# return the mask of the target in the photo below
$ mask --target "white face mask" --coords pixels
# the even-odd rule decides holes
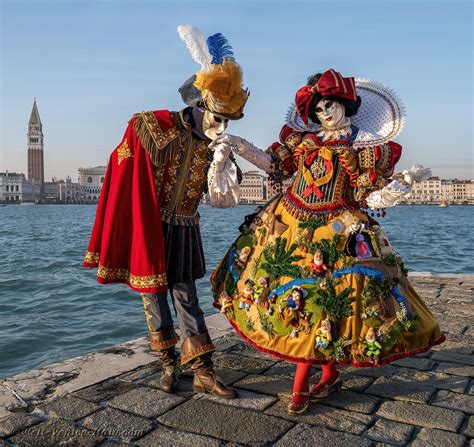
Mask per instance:
[[[203,117],[203,123],[202,125],[204,134],[213,141],[225,131],[228,125],[228,119],[218,116],[205,109]]]
[[[340,103],[336,101],[332,100],[323,99],[317,103],[315,111],[317,117],[321,123],[322,126],[327,129],[332,129],[336,128],[344,122],[345,116],[345,107]]]

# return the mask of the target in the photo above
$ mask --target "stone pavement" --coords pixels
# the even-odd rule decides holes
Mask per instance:
[[[12,377],[0,382],[0,446],[156,446],[221,446],[228,445],[325,446],[374,446],[399,445],[426,446],[474,446],[474,299],[474,275],[435,276],[428,274],[418,274],[411,277],[415,287],[432,309],[447,334],[447,342],[430,351],[377,369],[342,367],[343,390],[313,404],[308,413],[299,417],[289,416],[286,411],[295,366],[257,351],[237,338],[221,314],[212,315],[207,321],[218,351],[215,355],[216,371],[224,382],[239,389],[239,400],[227,401],[211,396],[193,393],[191,372],[183,370],[179,391],[171,396],[158,389],[160,366],[154,354],[149,351],[145,337],[115,347]],[[313,381],[317,380],[317,367]]]

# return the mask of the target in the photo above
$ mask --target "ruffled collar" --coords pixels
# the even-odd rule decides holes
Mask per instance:
[[[327,129],[320,125],[317,128],[315,133],[320,140],[324,142],[334,140],[348,140],[353,134],[353,126],[351,126],[350,118],[346,117],[344,121],[341,125],[336,128],[332,129]]]

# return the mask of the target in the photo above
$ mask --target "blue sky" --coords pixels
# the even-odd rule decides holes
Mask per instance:
[[[264,148],[276,139],[289,103],[310,74],[333,67],[343,74],[363,77],[382,82],[392,87],[404,101],[408,114],[407,126],[397,140],[405,147],[399,169],[418,163],[433,167],[434,174],[449,178],[473,178],[472,89],[472,1],[466,1],[303,1],[93,1],[1,1],[1,61],[0,170],[26,172],[26,132],[33,99],[36,95],[45,135],[45,178],[71,176],[76,179],[78,167],[105,164],[109,154],[120,141],[128,119],[134,112],[163,108],[178,110],[182,105],[177,89],[197,68],[175,30],[178,24],[194,24],[206,36],[220,31],[228,37],[238,61],[244,69],[245,82],[251,92],[244,119],[231,125],[228,131],[242,136]],[[251,168],[249,164],[242,162],[244,170]]]

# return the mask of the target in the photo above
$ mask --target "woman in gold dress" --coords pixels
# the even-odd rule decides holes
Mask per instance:
[[[216,304],[225,297],[233,299],[233,307],[225,312],[236,332],[258,349],[297,364],[292,398],[287,411],[300,415],[308,408],[310,397],[319,397],[339,387],[337,363],[363,367],[375,367],[428,349],[444,339],[434,317],[408,281],[402,259],[392,247],[380,226],[368,213],[368,206],[384,207],[397,201],[389,198],[407,190],[399,182],[390,180],[395,166],[401,155],[401,146],[391,140],[400,132],[404,122],[404,112],[399,100],[391,90],[376,83],[344,77],[333,69],[313,76],[296,94],[296,104],[290,110],[279,140],[263,152],[242,138],[229,135],[220,138],[219,143],[231,145],[234,152],[266,171],[276,184],[287,178],[293,178],[291,187],[276,196],[247,219],[239,236],[213,274],[211,281]],[[239,296],[259,279],[268,278],[267,300],[250,300],[247,306],[239,305]],[[313,364],[322,364],[322,379],[309,390],[308,378]],[[249,253],[243,265],[238,254],[244,249]],[[318,265],[325,268],[315,268],[315,258]]]

